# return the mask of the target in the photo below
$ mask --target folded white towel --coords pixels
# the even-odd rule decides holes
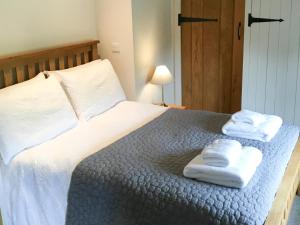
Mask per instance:
[[[244,188],[249,182],[253,176],[262,159],[262,155],[261,151],[256,148],[252,147],[244,147],[241,154],[239,159],[235,163],[235,164],[228,167],[214,167],[206,165],[203,160],[201,155],[199,155],[190,162],[184,169],[183,173],[185,177],[196,179],[200,181],[217,184],[219,185],[237,188]]]
[[[263,114],[244,109],[244,110],[241,111],[234,114],[233,114],[231,119],[235,122],[240,122],[249,124],[255,126],[255,127],[261,124],[266,121],[266,116]]]
[[[283,122],[281,118],[277,116],[267,115],[265,115],[266,119],[263,123],[256,127],[252,125],[245,123],[239,122],[235,122],[232,120],[228,121],[223,127],[222,130],[224,134],[229,136],[257,140],[264,142],[268,142],[271,141],[278,132]]]
[[[205,147],[202,152],[202,157],[206,165],[221,167],[225,167],[229,166],[235,162],[240,156],[242,148],[242,146],[239,142],[235,140],[219,139],[220,140],[216,140],[211,144]]]

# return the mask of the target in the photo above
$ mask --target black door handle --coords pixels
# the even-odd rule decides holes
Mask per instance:
[[[240,34],[242,24],[240,21],[238,27],[238,33],[237,31],[238,35],[238,40],[241,40],[241,32]]]
[[[285,20],[281,19],[275,19],[263,18],[259,18],[253,17],[251,13],[249,13],[248,16],[248,25],[250,28],[252,24],[255,23],[271,22],[282,22]]]
[[[184,17],[183,17],[180,13],[178,16],[178,25],[180,26],[184,23],[188,23],[203,22],[216,22],[219,20],[217,19],[201,18]]]

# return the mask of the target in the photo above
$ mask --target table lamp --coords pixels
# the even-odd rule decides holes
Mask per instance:
[[[161,85],[162,87],[162,104],[160,105],[167,106],[164,101],[164,85],[167,84],[171,83],[173,79],[172,75],[167,66],[163,65],[159,65],[161,66],[157,66],[153,75],[151,82],[152,84]]]

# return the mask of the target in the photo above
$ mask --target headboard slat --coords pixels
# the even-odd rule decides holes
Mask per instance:
[[[61,70],[65,69],[65,58],[66,57],[62,56],[60,57],[59,58],[59,69]]]
[[[5,69],[4,72],[4,83],[6,87],[12,85],[13,85],[13,74],[12,70]]]
[[[32,63],[28,65],[28,69],[29,79],[31,79],[37,75],[35,71],[35,63]]]
[[[55,62],[55,58],[50,58],[49,61],[49,66],[51,71],[57,70],[56,69]]]
[[[92,58],[97,59],[99,59],[98,51],[97,46],[98,45],[92,45]]]
[[[46,70],[45,67],[45,61],[41,61],[37,64],[39,64],[39,72],[42,72]]]
[[[98,59],[99,59],[97,45],[99,42],[97,39],[92,41],[86,41],[78,43],[66,45],[58,47],[41,50],[32,52],[22,53],[17,55],[2,57],[0,57],[0,75],[3,74],[3,78],[0,77],[0,88],[6,87],[12,85],[16,82],[19,83],[25,80],[33,78],[40,71],[48,70],[52,71],[58,69],[65,69],[69,68]]]
[[[76,60],[77,66],[81,65],[81,54],[79,53],[77,54],[76,55]]]
[[[4,88],[5,87],[4,80],[4,75],[3,70],[0,70],[0,88]]]
[[[20,83],[24,81],[25,81],[25,79],[24,66],[20,66],[16,68],[17,76],[17,82]]]
[[[87,63],[89,60],[89,55],[87,51],[84,51],[84,63]]]
[[[74,56],[70,55],[68,57],[68,68],[70,68],[74,67],[73,57]]]

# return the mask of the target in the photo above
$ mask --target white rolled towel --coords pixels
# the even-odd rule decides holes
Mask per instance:
[[[240,156],[242,148],[242,146],[238,141],[234,140],[223,139],[219,139],[217,140],[216,140],[211,144],[205,147],[202,152],[202,157],[206,165],[221,167],[225,167],[229,166],[235,162]]]
[[[232,115],[231,119],[235,122],[240,122],[249,124],[255,126],[255,127],[261,124],[266,121],[266,116],[263,114],[244,109],[245,110],[243,110]]]
[[[275,136],[278,132],[281,127],[283,122],[281,118],[277,116],[269,115],[264,115],[266,119],[263,123],[256,127],[250,124],[245,123],[241,122],[236,122],[232,120],[229,121],[223,126],[222,131],[224,134],[229,136],[249,139],[256,140],[264,142],[270,142]]]
[[[239,159],[232,165],[228,167],[215,167],[209,166],[205,164],[201,154],[192,160],[184,169],[183,173],[185,177],[219,185],[236,188],[242,188],[246,187],[251,179],[255,173],[257,168],[260,164],[262,159],[262,155],[261,151],[256,148],[252,147],[244,147],[241,154]]]

